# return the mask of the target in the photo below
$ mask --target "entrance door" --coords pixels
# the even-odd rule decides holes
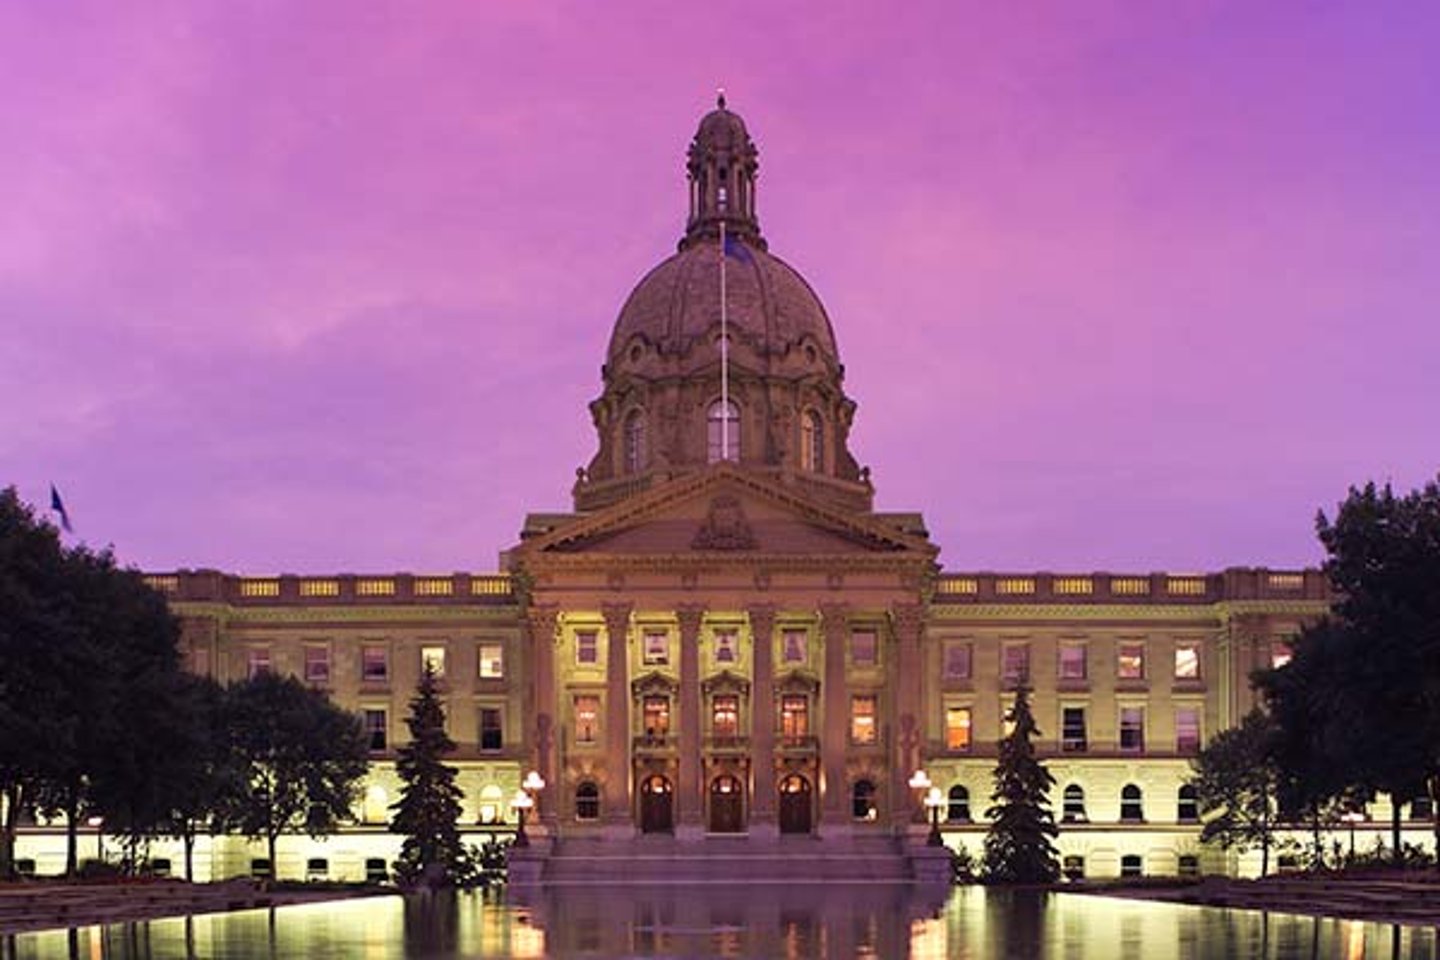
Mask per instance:
[[[673,828],[673,789],[671,783],[663,776],[657,774],[648,777],[641,783],[641,829],[643,833],[671,832]]]
[[[791,774],[780,783],[779,826],[781,834],[809,834],[812,829],[812,792],[810,783],[806,778],[798,774]]]
[[[741,832],[744,828],[744,806],[743,791],[739,780],[732,776],[722,775],[712,781],[710,793],[710,810],[709,831],[716,833]]]

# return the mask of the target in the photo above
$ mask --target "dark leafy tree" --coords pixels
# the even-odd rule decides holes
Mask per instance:
[[[1210,740],[1192,762],[1195,773],[1192,783],[1195,787],[1202,820],[1201,841],[1243,853],[1257,846],[1261,849],[1261,876],[1268,874],[1269,856],[1276,819],[1276,802],[1279,780],[1273,752],[1275,728],[1269,717],[1258,709],[1246,716],[1239,727],[1222,731]]]
[[[1009,717],[1013,728],[1000,742],[992,806],[985,812],[991,823],[984,842],[984,864],[987,881],[999,883],[1051,883],[1059,878],[1059,859],[1053,840],[1059,833],[1047,798],[1055,779],[1036,756],[1033,740],[1039,733],[1030,708],[1027,688],[1023,686],[1016,689],[1016,698]]]
[[[393,806],[392,832],[406,835],[394,870],[401,883],[434,886],[466,885],[473,881],[474,865],[468,849],[463,845],[457,825],[460,817],[462,792],[455,782],[457,771],[444,760],[457,746],[445,731],[445,717],[433,670],[427,662],[406,720],[412,739],[398,751],[397,772],[403,783],[400,798]]]
[[[276,841],[282,833],[303,830],[314,838],[331,834],[341,820],[350,816],[360,782],[367,771],[366,746],[359,718],[335,706],[323,692],[308,688],[295,679],[264,671],[227,689],[228,730],[238,789],[225,802],[226,824],[251,840],[264,839],[272,871],[276,865]]]

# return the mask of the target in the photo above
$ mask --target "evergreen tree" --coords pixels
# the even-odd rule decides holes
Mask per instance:
[[[404,783],[399,800],[393,806],[392,832],[406,835],[394,870],[402,883],[449,886],[469,884],[474,869],[471,857],[462,843],[457,825],[461,812],[462,791],[456,786],[456,770],[443,761],[457,746],[446,733],[444,711],[438,695],[434,671],[427,662],[406,720],[412,738],[398,753],[397,772]]]
[[[1000,883],[1051,883],[1059,878],[1058,854],[1052,840],[1059,835],[1047,797],[1055,779],[1036,757],[1032,738],[1039,735],[1028,700],[1029,689],[1022,685],[1015,690],[1016,698],[1009,717],[1013,729],[999,742],[999,761],[995,770],[995,788],[991,798],[994,804],[985,812],[991,823],[984,844],[984,864],[987,880]]]

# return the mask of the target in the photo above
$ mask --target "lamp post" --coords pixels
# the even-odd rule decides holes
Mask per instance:
[[[1356,851],[1356,839],[1355,832],[1356,824],[1362,822],[1366,819],[1364,814],[1358,811],[1351,810],[1342,814],[1340,819],[1348,825],[1349,831],[1349,859],[1353,862]]]
[[[512,800],[512,806],[516,809],[518,818],[518,825],[514,841],[514,847],[529,847],[529,840],[525,828],[526,814],[529,809],[534,806],[534,802],[530,795],[522,789],[517,791]]]
[[[924,822],[925,799],[927,791],[931,789],[933,785],[928,773],[923,768],[915,770],[907,782],[908,787],[916,792],[916,815],[920,823]]]
[[[945,803],[940,788],[932,785],[927,791],[924,802],[930,813],[930,820],[931,826],[927,841],[927,846],[943,846],[943,839],[940,831],[939,822],[940,807]]]

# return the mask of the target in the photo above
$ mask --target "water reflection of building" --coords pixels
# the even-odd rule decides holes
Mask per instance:
[[[1283,641],[1326,606],[1319,572],[1235,568],[1213,573],[986,572],[939,569],[921,514],[874,511],[872,476],[848,448],[856,404],[848,395],[833,326],[813,289],[769,249],[756,213],[757,151],[740,117],[722,105],[704,117],[687,153],[688,217],[678,251],[644,276],[622,308],[608,345],[600,396],[590,405],[599,447],[574,484],[571,512],[532,514],[497,572],[253,577],[194,570],[151,576],[184,620],[184,643],[193,669],[229,681],[263,669],[296,674],[363,716],[376,762],[353,826],[323,845],[299,838],[282,844],[281,875],[359,875],[398,847],[383,825],[398,789],[392,762],[409,698],[425,661],[442,674],[469,822],[477,831],[509,820],[522,771],[535,766],[548,784],[540,800],[543,828],[562,837],[618,838],[659,831],[699,841],[717,835],[815,834],[823,839],[904,833],[919,812],[907,779],[922,766],[943,792],[946,839],[977,851],[1005,709],[1017,681],[1031,683],[1071,871],[1173,873],[1199,865],[1195,804],[1182,785],[1199,743],[1249,710],[1248,673],[1284,655]],[[214,876],[246,871],[252,848],[223,838],[204,850]],[[32,832],[21,847],[53,870],[60,848]],[[728,331],[721,350],[722,270]]]

